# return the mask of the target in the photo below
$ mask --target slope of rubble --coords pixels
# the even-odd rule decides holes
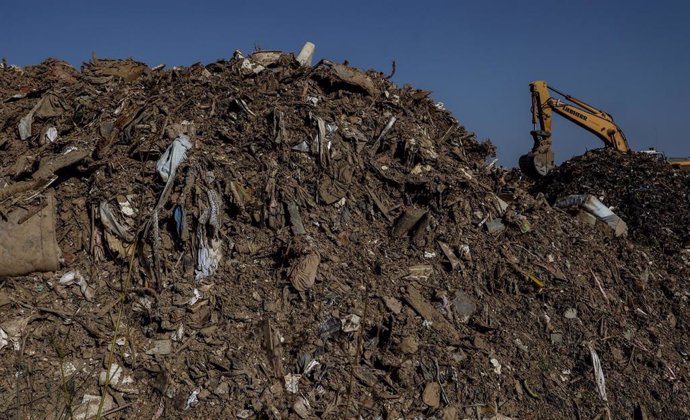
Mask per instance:
[[[325,61],[302,67],[291,54],[259,52],[247,57],[169,70],[126,60],[92,60],[79,71],[56,59],[26,68],[0,68],[0,229],[20,229],[57,215],[53,234],[61,253],[53,270],[48,260],[40,271],[8,276],[0,282],[0,417],[88,418],[100,411],[112,418],[467,418],[616,418],[648,415],[652,418],[688,418],[688,283],[645,246],[589,227],[529,193],[502,170],[486,163],[495,150],[489,142],[480,142],[423,90],[393,85],[380,74]],[[3,265],[17,274],[29,258],[17,237],[0,250],[16,257]]]
[[[553,202],[559,197],[572,194],[592,194],[598,197],[626,221],[630,230],[630,237],[635,242],[663,252],[670,258],[681,257],[684,250],[690,249],[690,172],[673,169],[671,165],[653,155],[645,153],[622,154],[609,149],[597,149],[567,161],[534,186],[533,192],[543,192],[549,201]]]

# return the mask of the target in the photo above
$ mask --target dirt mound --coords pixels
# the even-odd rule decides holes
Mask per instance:
[[[57,209],[56,238],[62,252],[60,271],[11,277],[0,283],[1,416],[44,416],[85,418],[101,410],[116,418],[206,417],[271,418],[563,418],[627,417],[637,410],[658,418],[688,417],[688,286],[644,248],[592,229],[534,197],[487,161],[494,146],[479,142],[424,91],[392,85],[382,74],[324,61],[313,67],[300,65],[291,53],[259,52],[250,57],[168,70],[149,67],[131,60],[94,60],[78,72],[56,59],[34,67],[0,69],[0,162],[0,207],[7,223],[22,224],[44,215],[54,195]]]
[[[533,192],[543,192],[551,203],[560,197],[572,194],[592,194],[598,197],[627,222],[630,232],[630,236],[635,242],[661,251],[669,255],[674,255],[690,246],[690,173],[673,169],[670,165],[653,155],[642,153],[621,154],[609,149],[594,150],[566,162],[536,184]]]

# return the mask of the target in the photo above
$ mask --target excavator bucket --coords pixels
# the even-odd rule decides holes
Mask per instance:
[[[534,142],[532,150],[528,154],[520,156],[519,163],[521,171],[526,175],[533,178],[537,178],[545,176],[555,167],[554,154],[551,148],[551,133],[544,131],[536,130],[531,132]]]
[[[519,164],[521,171],[526,175],[533,178],[537,178],[545,176],[555,167],[553,151],[549,150],[542,153],[529,153],[520,157]]]

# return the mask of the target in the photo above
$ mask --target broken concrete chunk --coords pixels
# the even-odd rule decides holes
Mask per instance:
[[[452,406],[451,407],[447,407],[443,410],[443,414],[442,415],[441,420],[458,420],[459,418],[459,412],[457,408]]]
[[[389,310],[395,314],[400,314],[402,310],[402,303],[397,299],[393,297],[384,297],[383,299],[386,306]]]
[[[146,351],[146,354],[153,355],[167,355],[172,353],[172,341],[169,339],[164,339],[160,340],[154,340],[150,349]]]
[[[9,344],[9,338],[6,332],[1,328],[0,329],[0,350],[1,350]]]
[[[85,420],[97,417],[97,415],[101,406],[101,399],[103,399],[103,405],[102,403],[101,414],[112,409],[114,404],[113,398],[107,393],[102,397],[95,395],[85,394],[82,399],[81,403],[73,409],[72,418],[76,420]]]
[[[576,319],[578,315],[578,313],[576,309],[574,308],[568,308],[564,313],[564,317],[567,319]]]
[[[465,323],[469,320],[476,310],[476,305],[471,297],[462,291],[457,291],[455,297],[453,300],[453,306],[455,313],[458,318],[460,322]]]
[[[257,74],[265,70],[265,67],[257,63],[255,63],[250,60],[246,58],[242,60],[240,68],[245,74]]]
[[[507,228],[506,227],[503,223],[502,219],[498,218],[490,220],[486,221],[486,225],[487,231],[491,234],[497,234],[505,230]]]
[[[287,374],[284,376],[285,386],[285,390],[290,393],[295,394],[299,392],[299,381],[303,375],[299,374]]]
[[[218,386],[217,386],[213,392],[217,396],[221,397],[229,395],[230,388],[228,382],[224,381],[221,381]]]
[[[138,391],[134,377],[122,367],[116,363],[112,363],[109,372],[109,376],[107,370],[101,371],[99,378],[99,385],[103,386],[107,383],[112,388],[123,393],[136,394]]]
[[[358,315],[354,314],[350,314],[341,320],[342,324],[342,331],[346,333],[358,331],[360,329],[360,325],[361,319]]]
[[[310,42],[306,42],[302,48],[296,59],[299,64],[303,66],[311,66],[314,52],[315,50],[315,44]]]

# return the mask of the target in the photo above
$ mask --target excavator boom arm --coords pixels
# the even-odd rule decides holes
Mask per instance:
[[[588,131],[600,138],[608,147],[611,147],[621,152],[628,152],[629,148],[627,141],[623,133],[616,124],[598,115],[577,107],[560,102],[551,98],[547,106],[558,114]]]
[[[549,88],[545,81],[536,81],[530,84],[532,99],[532,121],[535,128],[531,133],[534,140],[534,145],[530,153],[520,158],[520,165],[524,172],[535,175],[545,175],[555,166],[553,152],[551,148],[552,138],[552,116],[554,112],[590,132],[602,140],[607,147],[613,148],[621,152],[629,152],[629,147],[623,131],[615,124],[611,116],[607,113],[597,109],[574,97],[564,94],[553,88]],[[571,103],[567,103],[551,96],[548,90],[552,90]]]

